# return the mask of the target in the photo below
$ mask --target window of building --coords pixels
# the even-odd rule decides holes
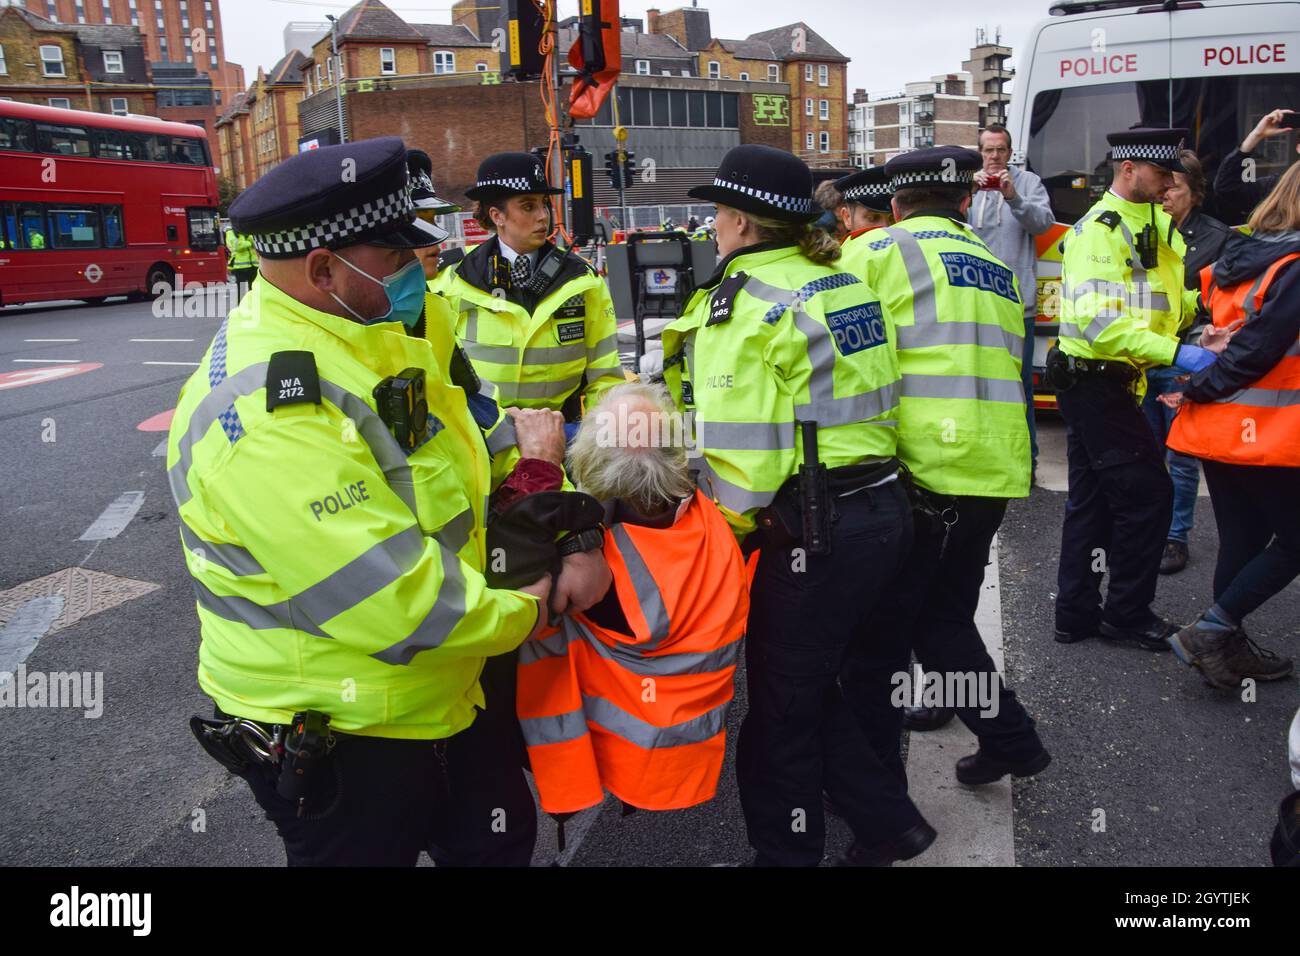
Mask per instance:
[[[324,88],[323,69],[321,64],[316,64],[315,68],[317,88]]]
[[[43,75],[48,76],[65,76],[62,47],[55,45],[40,45],[40,55],[42,63]]]
[[[70,109],[71,107],[69,98],[63,97],[52,97],[48,99],[48,105],[55,108]]]
[[[139,25],[139,17],[137,0],[128,0],[128,5],[131,25]]]
[[[739,93],[636,88],[617,86],[616,90],[621,122],[628,127],[714,128],[739,129]],[[613,125],[611,100],[607,99],[593,119],[581,122],[591,125],[609,127]]]
[[[819,86],[829,86],[829,69],[827,64],[818,64],[818,82]]]
[[[128,115],[128,103],[126,97],[114,97],[110,99],[110,110],[113,115],[120,116],[124,116]]]
[[[327,81],[332,85],[334,81],[334,58],[330,57],[326,62],[326,75]]]
[[[806,135],[806,149],[811,152],[814,148],[814,133],[809,131]]]
[[[214,69],[218,67],[218,54],[215,49],[210,51],[210,67]]]
[[[434,74],[448,74],[455,73],[455,56],[453,51],[434,51]]]
[[[382,75],[397,74],[395,48],[380,48],[380,71]]]
[[[123,61],[123,55],[121,51],[105,50],[103,53],[104,68],[106,73],[120,74],[124,72]]]
[[[110,0],[103,0],[102,4],[103,18],[105,23],[110,24],[113,22],[112,17],[112,9]]]
[[[739,72],[739,79],[743,81],[748,81],[750,77],[748,72]]]
[[[484,62],[477,62],[476,65],[476,72],[488,72],[488,64]]]
[[[822,131],[819,135],[819,151],[824,153],[829,152],[830,146],[830,135],[828,131]]]
[[[161,60],[168,61],[168,42],[166,37],[160,35],[158,38]]]
[[[810,83],[813,79],[813,64],[809,63],[805,63],[805,81]]]
[[[85,8],[83,0],[76,0],[74,6],[77,22],[82,24],[86,23]]]
[[[214,90],[214,101],[216,105],[222,105],[222,90],[218,88]]]
[[[819,111],[818,118],[821,120],[829,120],[829,102],[826,98],[819,101]]]
[[[779,78],[779,69],[777,64],[768,64],[767,69],[767,78],[769,82],[776,82]]]
[[[7,67],[5,58],[3,45],[0,45],[0,75],[7,75]]]
[[[805,98],[805,115],[810,117],[814,115],[814,102],[812,98]]]
[[[188,32],[190,28],[189,12],[187,3],[183,2],[180,4],[181,14],[181,24],[184,31]]]
[[[161,32],[165,30],[164,6],[162,0],[155,0],[154,6],[156,19],[157,30]]]
[[[635,73],[639,75],[648,75],[651,73],[649,60],[639,59],[635,61]]]
[[[313,95],[313,86],[310,72],[304,74],[305,88],[305,94],[308,98]]]
[[[708,77],[716,79],[721,78],[721,67],[719,61],[709,61],[708,66]]]

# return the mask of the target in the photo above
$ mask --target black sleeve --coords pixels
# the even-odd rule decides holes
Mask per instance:
[[[1281,268],[1274,278],[1258,314],[1239,329],[1215,363],[1192,376],[1184,390],[1187,400],[1199,402],[1209,402],[1225,397],[1256,382],[1273,368],[1288,350],[1300,341],[1300,271],[1292,261]]]
[[[1278,180],[1276,175],[1265,176],[1255,181],[1246,181],[1243,175],[1245,161],[1255,159],[1252,154],[1244,153],[1239,149],[1234,149],[1220,164],[1216,172],[1213,188],[1216,199],[1221,203],[1225,201],[1235,206],[1243,207],[1248,210],[1256,205],[1266,197]]]

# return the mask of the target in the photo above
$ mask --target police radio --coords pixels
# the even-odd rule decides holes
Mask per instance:
[[[1153,203],[1151,207],[1152,217],[1152,222],[1142,228],[1135,239],[1135,246],[1143,269],[1154,269],[1158,264],[1158,253],[1159,239],[1157,230],[1155,226],[1155,207]]]
[[[379,416],[402,448],[407,451],[413,451],[425,438],[428,432],[429,413],[425,390],[425,374],[420,368],[410,367],[395,376],[390,376],[377,383],[372,392]]]

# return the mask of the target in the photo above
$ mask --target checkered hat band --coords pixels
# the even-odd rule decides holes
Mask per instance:
[[[477,180],[475,188],[482,188],[488,186],[499,186],[523,192],[544,191],[550,186],[546,183],[522,177],[510,177],[481,180]]]
[[[969,186],[973,181],[974,170],[956,170],[954,174],[950,175],[939,169],[932,169],[897,173],[891,177],[890,190],[894,191],[911,186]]]
[[[410,220],[414,207],[408,188],[404,187],[397,191],[317,222],[290,230],[253,236],[253,245],[258,252],[270,256],[304,254],[316,248],[327,247],[341,240],[347,240],[389,223],[399,224]]]
[[[888,197],[892,195],[892,189],[890,185],[885,183],[875,183],[851,187],[842,194],[846,200],[854,200],[862,198],[871,198]]]
[[[1131,159],[1154,161],[1173,161],[1179,158],[1180,145],[1150,144],[1132,144],[1130,145],[1119,145],[1112,147],[1112,159],[1117,160]]]
[[[714,185],[720,187],[731,189],[756,198],[763,202],[786,211],[798,213],[811,213],[813,209],[812,199],[787,196],[753,188],[715,177]]]

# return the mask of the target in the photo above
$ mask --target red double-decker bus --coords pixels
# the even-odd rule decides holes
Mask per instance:
[[[0,101],[0,306],[23,302],[75,299],[97,302],[111,295],[150,296],[173,289],[178,281],[185,285],[226,282],[226,259],[218,230],[217,189],[205,129],[141,116],[119,116]]]

